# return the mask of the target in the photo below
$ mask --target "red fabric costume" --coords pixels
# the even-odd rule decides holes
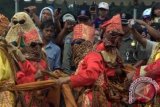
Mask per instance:
[[[41,62],[30,61],[26,60],[28,61],[23,62],[25,63],[19,62],[19,67],[20,65],[21,70],[17,72],[16,77],[17,75],[17,83],[20,84],[32,82],[36,81],[35,80],[35,75],[39,69],[40,70],[42,71],[46,69],[47,69],[47,65],[45,61],[43,60],[39,61]]]
[[[78,87],[93,86],[94,86],[97,81],[101,75],[101,74],[105,75],[104,74],[108,77],[114,77],[115,75],[115,68],[113,67],[109,67],[109,66],[108,62],[105,62],[101,54],[99,53],[102,51],[106,51],[105,43],[103,42],[99,42],[101,43],[97,44],[95,51],[92,51],[87,54],[84,58],[85,59],[81,60],[79,64],[75,74],[70,77],[71,84],[74,88]],[[101,26],[104,28],[105,26],[105,33],[109,33],[113,31],[119,33],[123,33],[121,24],[121,20],[120,15],[116,15],[110,20],[104,23],[105,24]],[[93,94],[92,90],[90,90],[85,93],[85,96],[88,96],[83,99],[85,99],[82,105],[82,107],[92,107]],[[104,79],[100,79],[100,87],[103,87],[103,89],[107,89],[107,81],[104,81]],[[111,107],[111,102],[107,101],[104,102],[107,104],[107,107]],[[118,59],[117,59],[114,61],[118,63]],[[116,53],[115,57],[117,55]]]
[[[106,67],[104,65],[105,62],[104,62],[102,57],[100,53],[97,53],[103,50],[105,50],[105,47],[103,42],[99,44],[98,43],[96,50],[96,51],[89,52],[79,64],[75,75],[71,75],[71,77],[70,82],[71,80],[71,86],[72,84],[73,88],[79,87],[90,86],[94,85],[94,84],[99,77],[100,75],[101,74],[105,72],[108,77],[112,77],[115,76],[115,70],[114,68]],[[89,98],[90,102],[92,102],[93,94],[90,90],[87,94],[88,98]],[[103,81],[102,82],[101,86],[104,88],[108,87],[107,86],[107,83]],[[108,101],[108,106],[106,107],[111,107],[111,103],[109,102]]]
[[[154,62],[147,65],[144,69],[145,73],[146,71],[145,77],[149,77],[156,81],[160,87],[160,80],[159,75],[160,77],[160,71],[159,67],[160,63],[160,59],[159,59]],[[154,92],[156,91],[153,85],[148,85],[144,88],[146,89],[143,93],[144,95],[150,98],[152,98],[155,93]],[[137,70],[133,78],[133,80],[134,80],[140,77],[141,76],[140,73],[140,69],[137,69]],[[146,100],[146,99],[141,98],[137,98],[138,101],[142,102]],[[160,95],[160,88],[157,92],[158,96]],[[158,98],[155,100],[157,100],[155,104],[157,103],[158,100],[158,104],[160,102]],[[140,106],[134,106],[137,107],[142,107]],[[153,103],[152,107],[154,105]]]
[[[22,84],[36,81],[36,75],[39,70],[41,72],[47,69],[48,68],[47,65],[46,61],[42,58],[42,55],[37,55],[37,52],[40,54],[42,54],[41,47],[39,44],[41,43],[41,39],[40,38],[37,30],[35,29],[30,30],[29,32],[25,32],[23,36],[25,46],[33,50],[26,50],[25,54],[23,55],[26,56],[26,61],[22,63],[23,62],[19,62],[20,72],[19,70],[16,74],[17,80],[17,84]],[[27,104],[29,104],[31,97],[31,93],[33,92],[25,92],[25,99]],[[31,43],[36,43],[38,44],[34,46],[36,47],[31,46]],[[36,103],[35,105],[33,104],[34,107],[37,107]],[[32,54],[35,58],[32,59]],[[38,46],[38,50],[37,48],[36,46]],[[37,51],[35,51],[36,49]],[[31,52],[32,51],[34,52]]]
[[[85,57],[80,63],[78,67],[78,69],[76,73],[76,74],[71,76],[71,83],[73,87],[89,86],[93,84],[94,84],[94,82],[98,79],[99,75],[105,71],[106,71],[107,76],[113,76],[115,75],[115,71],[114,68],[105,68],[103,64],[103,60],[101,54],[97,52],[103,51],[101,50],[105,50],[104,43],[102,43],[104,42],[100,43],[97,47],[96,51],[91,52],[86,55]]]

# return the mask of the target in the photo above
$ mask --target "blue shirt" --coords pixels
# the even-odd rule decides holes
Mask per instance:
[[[53,70],[57,68],[60,68],[60,63],[61,53],[61,49],[60,49],[58,45],[57,47],[57,45],[50,41],[45,47],[45,50],[47,57],[48,64],[51,70]]]
[[[101,18],[96,18],[93,23],[94,23],[95,27],[96,28],[100,28],[98,27],[106,21],[110,19],[107,17],[103,20],[99,19]]]

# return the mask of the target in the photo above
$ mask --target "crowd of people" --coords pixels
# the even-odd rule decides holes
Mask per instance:
[[[36,6],[30,6],[25,8],[23,12],[17,12],[11,19],[11,23],[5,15],[0,14],[0,84],[0,107],[49,107],[160,107],[160,94],[158,90],[156,95],[152,86],[147,84],[146,88],[141,93],[148,98],[136,96],[136,101],[132,104],[128,104],[129,96],[129,87],[133,81],[140,77],[149,77],[156,81],[160,85],[160,72],[159,68],[160,60],[160,47],[159,43],[160,39],[160,2],[155,3],[152,7],[145,9],[142,15],[142,19],[133,19],[133,16],[124,12],[120,12],[112,17],[109,16],[110,8],[107,2],[100,2],[98,5],[98,17],[93,19],[89,10],[84,9],[80,9],[79,13],[76,17],[70,13],[65,13],[63,16],[60,9],[54,9],[51,7],[44,7],[41,11],[39,17],[36,13]],[[42,81],[46,81],[48,80],[53,80],[55,86],[50,86],[46,89],[33,91],[24,91],[22,92],[10,90],[11,85],[13,87],[17,85]]]

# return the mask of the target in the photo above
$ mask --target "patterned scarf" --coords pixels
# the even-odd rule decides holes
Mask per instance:
[[[72,60],[74,60],[72,62],[74,63],[75,67],[77,67],[79,63],[84,57],[85,55],[93,49],[93,44],[89,41],[84,41],[79,44],[74,44],[72,47],[73,56]]]

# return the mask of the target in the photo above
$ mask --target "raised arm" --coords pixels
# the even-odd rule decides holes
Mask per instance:
[[[135,28],[132,28],[131,30],[134,37],[145,49],[147,44],[147,39],[142,37],[140,33],[139,34]]]
[[[160,41],[160,32],[159,31],[155,29],[151,26],[142,20],[136,20],[136,22],[144,26],[145,26],[148,31],[148,32],[150,35],[151,36],[158,41]]]

